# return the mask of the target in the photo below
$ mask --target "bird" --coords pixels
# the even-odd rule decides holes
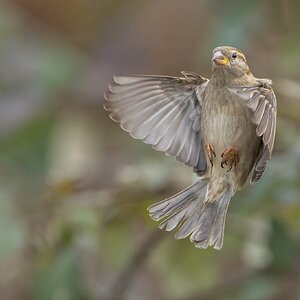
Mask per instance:
[[[174,238],[181,239],[188,237],[197,248],[205,249],[211,246],[219,251],[223,245],[225,221],[230,200],[237,190],[241,189],[249,180],[251,184],[256,183],[262,176],[272,155],[276,129],[276,99],[270,79],[259,79],[253,75],[241,50],[231,46],[220,46],[213,49],[211,58],[212,74],[209,80],[193,72],[181,71],[182,77],[155,75],[115,75],[105,94],[104,108],[108,111],[111,119],[115,121],[134,138],[151,145],[155,149],[175,158],[189,167],[198,175],[197,181],[182,191],[162,201],[155,203],[148,208],[149,216],[156,221],[160,221],[159,228],[169,231],[178,228]]]

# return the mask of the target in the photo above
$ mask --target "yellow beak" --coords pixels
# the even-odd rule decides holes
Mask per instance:
[[[229,62],[229,60],[220,52],[222,51],[218,51],[216,52],[215,52],[212,58],[213,62],[217,64],[217,65],[221,65],[223,66],[228,64]]]

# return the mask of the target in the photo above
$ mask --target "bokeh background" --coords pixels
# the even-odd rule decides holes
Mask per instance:
[[[296,0],[239,0],[233,1],[183,0],[98,0],[11,0],[0,2],[0,289],[0,298],[6,300],[114,300],[141,300],[268,299],[300,299],[300,136],[300,2]],[[224,247],[221,251],[196,249],[188,240],[175,241],[172,233],[161,232],[147,214],[146,206],[171,195],[192,183],[195,178],[190,169],[132,138],[109,119],[102,107],[104,91],[113,73],[141,73],[179,75],[181,70],[195,71],[206,77],[210,77],[210,57],[213,47],[224,44],[237,46],[244,51],[253,72],[258,77],[268,77],[273,79],[278,101],[278,129],[273,158],[262,180],[254,186],[237,193],[230,205],[226,226]]]

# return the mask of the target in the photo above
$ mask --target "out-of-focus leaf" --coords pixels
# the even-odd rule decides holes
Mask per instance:
[[[278,282],[267,277],[257,277],[247,282],[241,287],[241,290],[238,294],[238,298],[236,299],[251,300],[262,300],[271,299],[275,296],[278,291]]]
[[[133,238],[132,233],[129,227],[124,225],[124,222],[120,222],[106,227],[105,230],[100,232],[100,250],[105,261],[110,263],[113,268],[119,269],[125,265],[127,260],[130,256],[132,249],[134,249]]]
[[[160,280],[163,284],[166,294],[171,296],[171,299],[181,299],[198,291],[207,289],[213,286],[214,283],[218,277],[217,265],[218,261],[217,256],[218,256],[218,252],[211,249],[199,253],[199,249],[193,247],[189,247],[190,245],[188,241],[175,241],[170,238],[156,250],[153,260],[153,265],[160,273]],[[176,242],[176,251],[174,251],[175,244]]]
[[[7,160],[11,161],[16,164],[22,166],[23,169],[30,172],[40,172],[46,169],[46,153],[48,145],[48,141],[53,119],[51,115],[49,116],[44,116],[33,120],[13,135],[7,137],[0,142],[0,154],[2,160]]]
[[[8,194],[1,190],[1,185],[0,187],[0,260],[7,258],[11,255],[13,255],[16,251],[20,250],[24,243],[24,234],[25,234],[23,225],[19,219],[16,216],[13,210],[13,204]]]
[[[284,224],[279,220],[274,219],[272,222],[272,233],[270,237],[269,246],[272,253],[272,263],[271,267],[278,270],[284,270],[289,269],[292,265],[293,261],[293,257],[295,250],[295,244],[291,238]]]
[[[46,269],[40,272],[37,276],[34,287],[34,300],[51,300],[55,299],[70,300],[76,300],[83,299],[82,283],[79,266],[80,258],[74,248],[65,248],[60,254],[55,257],[55,262]]]
[[[51,44],[49,45],[45,45],[41,52],[43,53],[43,57],[40,57],[40,61],[37,63],[35,73],[34,71],[32,75],[33,79],[39,87],[47,91],[49,96],[55,94],[60,89],[69,85],[71,81],[76,79],[78,75],[79,69],[81,65],[81,57],[72,52],[71,56],[67,48],[62,48]]]

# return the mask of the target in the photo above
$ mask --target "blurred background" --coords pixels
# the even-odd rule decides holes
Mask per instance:
[[[300,299],[300,135],[300,2],[295,0],[243,0],[229,1],[195,0],[142,0],[62,0],[11,0],[0,2],[0,293],[3,300],[78,300],[149,299],[170,300],[238,299],[252,300],[267,299]],[[206,77],[210,76],[210,57],[212,48],[223,44],[236,46],[244,51],[253,72],[258,77],[268,77],[273,79],[278,101],[278,126],[273,159],[261,181],[237,193],[230,205],[225,232],[225,242],[222,251],[197,249],[187,240],[175,240],[172,233],[164,233],[147,215],[146,206],[179,191],[196,180],[191,170],[174,160],[154,151],[151,147],[133,139],[110,120],[103,108],[103,93],[113,73],[135,73],[179,75],[181,70],[194,71]]]

